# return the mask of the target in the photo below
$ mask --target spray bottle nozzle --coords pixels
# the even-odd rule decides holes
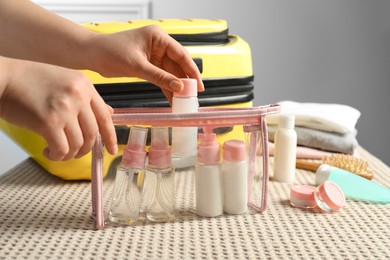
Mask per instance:
[[[149,164],[152,165],[159,166],[163,166],[170,165],[171,163],[171,152],[169,146],[169,139],[168,128],[166,127],[152,127],[151,144],[151,146],[149,150]]]
[[[146,155],[145,148],[147,137],[148,129],[134,126],[131,128],[129,137],[126,149],[124,150],[122,158],[122,163],[138,168],[143,168],[144,166]]]
[[[127,146],[128,149],[138,151],[144,151],[146,143],[147,137],[148,129],[134,126],[132,127],[131,128]]]

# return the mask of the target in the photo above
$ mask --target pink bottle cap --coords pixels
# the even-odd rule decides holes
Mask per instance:
[[[290,193],[290,201],[293,206],[303,208],[313,208],[318,206],[314,197],[315,187],[308,185],[298,185],[292,187]]]
[[[345,206],[346,202],[345,196],[343,192],[339,186],[333,182],[329,181],[326,181],[318,187],[317,193],[321,200],[334,212]]]
[[[196,79],[188,78],[183,78],[179,79],[183,82],[183,88],[181,92],[173,92],[173,97],[197,97],[198,93],[197,88],[197,81]]]
[[[244,142],[240,140],[229,140],[224,143],[223,148],[223,159],[226,161],[234,162],[243,161],[246,159],[246,146]]]

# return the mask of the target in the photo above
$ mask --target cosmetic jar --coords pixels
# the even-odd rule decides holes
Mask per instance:
[[[317,204],[314,197],[315,187],[308,185],[296,185],[298,186],[294,186],[291,188],[290,197],[290,202],[292,206],[302,208],[313,208],[317,207]]]
[[[319,208],[320,208],[324,211],[329,213],[338,211],[341,208],[345,206],[346,202],[345,196],[343,192],[339,186],[335,183],[330,181],[325,181],[324,183],[317,187],[314,193],[314,197],[317,204]]]
[[[291,187],[290,196],[290,202],[292,206],[302,208],[314,208],[319,207],[323,212],[330,213],[338,211],[341,208],[345,206],[346,202],[345,196],[343,192],[338,185],[330,181],[326,181],[317,187],[315,187],[308,185],[299,185]]]

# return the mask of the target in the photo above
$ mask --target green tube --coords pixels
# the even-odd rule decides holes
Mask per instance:
[[[317,185],[324,183],[327,179],[337,184],[343,191],[346,197],[353,200],[384,204],[390,203],[390,189],[374,182],[342,169],[325,164],[322,164],[318,169],[316,173],[316,181]]]

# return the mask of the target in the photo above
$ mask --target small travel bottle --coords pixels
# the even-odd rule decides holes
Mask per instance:
[[[140,209],[142,194],[144,175],[146,153],[145,148],[148,130],[144,128],[134,126],[131,128],[127,146],[124,151],[121,162],[117,169],[114,188],[114,191],[109,214],[109,219],[112,223],[128,225],[132,225],[136,223],[138,219]]]
[[[173,163],[176,169],[191,167],[195,165],[197,158],[197,141],[198,127],[172,127],[172,149]],[[184,78],[180,80],[182,80],[184,87],[182,91],[173,93],[172,104],[172,113],[188,113],[197,112],[199,105],[197,95],[197,80],[188,78]]]
[[[223,212],[230,214],[241,214],[247,212],[248,192],[248,164],[246,156],[246,147],[245,142],[238,140],[229,140],[224,143],[223,148],[223,162],[222,166],[223,170],[223,189],[224,193]]]
[[[151,146],[148,155],[148,164],[146,168],[145,192],[146,216],[149,221],[156,222],[166,222],[174,219],[174,168],[172,164],[171,153],[169,146],[168,131],[168,127],[152,127],[151,132]]]
[[[222,180],[220,162],[220,149],[219,145],[216,141],[216,133],[207,132],[204,128],[204,133],[200,135],[200,143],[198,146],[198,161],[196,167],[195,179],[196,191],[196,213],[201,216],[208,217],[215,217],[221,215],[223,212],[223,201]]]
[[[279,123],[278,128],[275,134],[274,143],[275,141],[274,164],[274,171],[272,179],[279,182],[293,183],[295,178],[296,160],[297,135],[294,129],[295,120],[295,116],[290,114],[279,114]]]

